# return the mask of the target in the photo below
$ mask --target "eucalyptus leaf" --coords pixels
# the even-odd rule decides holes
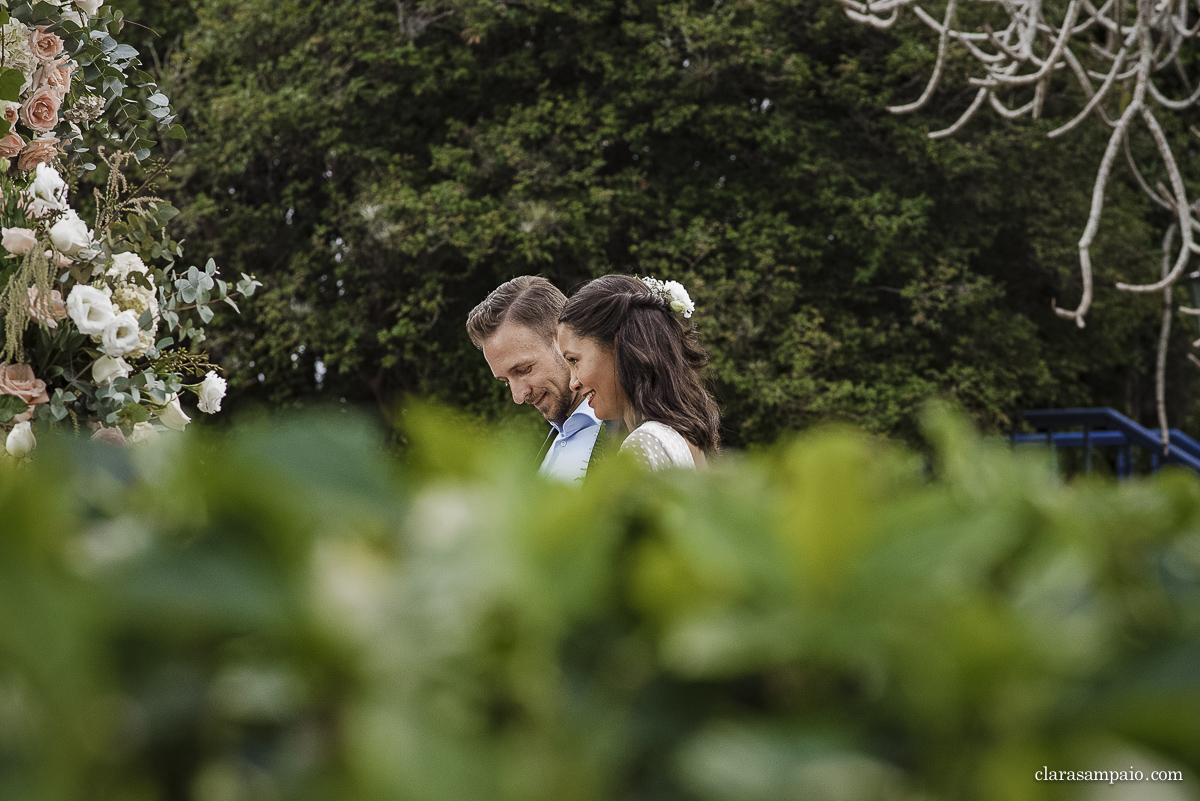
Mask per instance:
[[[12,102],[18,102],[20,99],[20,90],[25,81],[25,77],[21,70],[12,68],[4,68],[0,73],[0,100]]]
[[[24,413],[28,408],[26,402],[17,396],[5,394],[0,394],[0,423],[5,423],[9,422],[17,415]]]

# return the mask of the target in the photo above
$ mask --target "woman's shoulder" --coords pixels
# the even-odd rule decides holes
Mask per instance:
[[[648,468],[655,470],[671,467],[694,468],[695,464],[688,442],[679,432],[667,425],[654,421],[646,421],[631,432],[622,445],[620,450],[634,453]]]

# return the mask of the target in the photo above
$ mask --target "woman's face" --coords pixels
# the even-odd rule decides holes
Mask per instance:
[[[584,397],[601,420],[623,419],[628,408],[628,400],[619,383],[614,350],[604,347],[594,339],[580,336],[566,325],[560,324],[557,330],[557,344],[570,369],[570,388]]]

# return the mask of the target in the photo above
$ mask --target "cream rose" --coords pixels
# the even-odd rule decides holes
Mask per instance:
[[[16,424],[7,436],[5,445],[7,453],[11,456],[19,458],[29,455],[36,447],[36,439],[32,431],[31,423],[23,421]]]
[[[100,336],[116,315],[110,299],[104,292],[92,286],[79,284],[71,290],[67,300],[67,311],[81,333],[91,336]]]
[[[36,233],[31,229],[18,227],[12,228],[0,228],[0,243],[11,255],[24,255],[36,245],[37,241]]]
[[[51,289],[49,301],[39,300],[39,294],[36,287],[29,287],[28,294],[30,315],[34,320],[52,330],[56,329],[59,321],[66,319],[67,315],[66,307],[60,291],[56,289]]]
[[[35,168],[37,164],[50,161],[58,151],[59,139],[50,133],[44,133],[23,146],[19,153],[17,167],[21,170],[30,170]],[[0,141],[1,147],[4,141]]]
[[[34,404],[48,403],[50,399],[46,392],[46,386],[45,382],[35,377],[32,366],[25,364],[8,364],[0,363],[0,394],[12,395],[18,397],[27,404],[27,410],[13,418],[19,422],[31,418]]]
[[[62,98],[54,87],[44,86],[33,91],[21,106],[21,120],[31,129],[40,133],[51,131],[59,123],[59,114]]]
[[[55,34],[46,32],[46,26],[38,26],[30,32],[29,37],[30,48],[34,57],[43,64],[51,63],[56,60],[63,51],[64,47],[63,40]]]

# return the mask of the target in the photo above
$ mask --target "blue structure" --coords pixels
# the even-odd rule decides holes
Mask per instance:
[[[1025,420],[1040,432],[1035,434],[1016,434],[1011,437],[1013,444],[1044,444],[1056,450],[1063,448],[1083,448],[1085,472],[1092,472],[1094,448],[1116,448],[1115,471],[1118,478],[1130,477],[1134,472],[1135,448],[1144,449],[1149,454],[1149,470],[1154,473],[1164,464],[1181,465],[1200,473],[1200,443],[1177,429],[1169,429],[1169,444],[1164,451],[1159,431],[1146,428],[1111,408],[1080,408],[1056,410],[1034,410],[1025,413]]]

